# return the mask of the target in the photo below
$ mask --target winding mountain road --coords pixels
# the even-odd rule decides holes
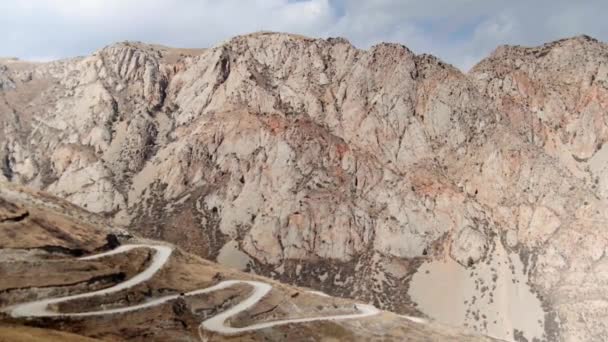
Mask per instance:
[[[225,325],[228,319],[254,306],[267,294],[272,290],[272,285],[257,281],[233,280],[223,281],[213,286],[185,293],[181,295],[169,295],[153,299],[144,303],[126,307],[84,312],[62,313],[49,310],[49,306],[73,300],[94,297],[118,292],[145,282],[153,277],[168,261],[173,251],[172,247],[160,245],[133,244],[121,246],[111,251],[83,258],[79,260],[92,260],[127,252],[134,249],[143,248],[151,249],[155,251],[154,255],[150,264],[144,271],[125,281],[108,288],[81,294],[49,299],[44,299],[16,305],[4,309],[3,311],[16,318],[21,317],[81,317],[124,313],[157,306],[182,296],[192,296],[214,292],[240,284],[245,284],[253,288],[252,293],[244,300],[229,309],[202,322],[198,328],[226,335],[238,334],[282,325],[320,321],[332,321],[363,318],[378,314],[380,311],[372,305],[362,304],[356,304],[355,308],[360,312],[351,314],[290,319],[279,320],[254,324],[244,327],[233,327]]]

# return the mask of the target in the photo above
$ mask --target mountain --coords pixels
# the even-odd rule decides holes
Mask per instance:
[[[608,47],[584,35],[532,48],[503,46],[466,74],[430,55],[417,55],[400,44],[381,44],[361,51],[342,38],[312,39],[295,35],[263,32],[234,38],[210,49],[178,49],[132,42],[114,44],[86,57],[41,64],[6,59],[0,62],[0,123],[5,131],[0,138],[1,179],[50,192],[145,237],[174,243],[187,251],[228,266],[285,282],[371,303],[383,309],[409,315],[423,315],[451,325],[462,326],[506,340],[578,341],[608,338],[607,307],[608,264],[604,181],[604,123],[607,83]]]
[[[1,265],[0,305],[4,308],[0,314],[0,341],[70,341],[128,340],[193,341],[245,340],[249,341],[292,340],[354,341],[383,340],[432,341],[452,340],[491,341],[492,339],[461,332],[423,319],[383,312],[369,305],[331,297],[319,292],[281,284],[272,280],[223,267],[187,253],[166,243],[148,240],[119,229],[110,229],[103,225],[103,219],[48,194],[29,191],[3,183],[0,189],[0,257]]]
[[[603,144],[607,139],[607,126],[603,117],[608,102],[608,46],[588,36],[580,36],[531,48],[503,46],[499,48],[488,58],[477,65],[470,74],[484,95],[497,106],[508,123],[528,142],[543,149],[547,154],[559,160],[573,176],[582,179],[597,196],[605,199],[607,194]]]

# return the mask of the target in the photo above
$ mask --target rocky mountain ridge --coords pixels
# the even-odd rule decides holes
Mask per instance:
[[[367,50],[359,50],[343,39],[314,39],[286,34],[258,33],[234,38],[215,47],[202,50],[184,50],[134,43],[118,43],[87,57],[42,64],[10,61],[0,63],[0,121],[5,133],[0,137],[2,174],[4,179],[52,192],[143,235],[176,243],[189,251],[230,266],[334,294],[373,302],[380,307],[403,313],[421,313],[505,339],[592,340],[607,335],[607,327],[594,323],[605,320],[608,306],[603,295],[607,279],[605,251],[608,237],[603,231],[605,199],[603,154],[607,53],[606,45],[586,37],[576,37],[535,48],[503,47],[465,74],[429,55],[418,55],[398,44],[379,44]],[[416,289],[439,282],[446,269],[461,281],[451,289],[462,296],[448,307],[432,301],[433,292],[419,293]],[[534,312],[534,327],[514,319],[524,312]],[[531,306],[512,299],[512,293],[529,293]]]

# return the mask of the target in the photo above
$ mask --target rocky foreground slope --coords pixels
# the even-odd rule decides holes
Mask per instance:
[[[232,340],[261,341],[277,340],[362,341],[376,340],[389,341],[429,341],[456,340],[488,341],[492,339],[465,333],[424,320],[380,311],[369,305],[327,296],[322,293],[285,285],[271,280],[225,268],[182,251],[164,243],[140,238],[125,231],[103,227],[103,220],[68,203],[43,193],[28,192],[1,182],[0,198],[0,341],[15,341],[82,341],[105,340],[209,341]]]
[[[359,51],[344,39],[314,39],[286,34],[259,33],[232,39],[213,48],[198,50],[174,49],[137,43],[117,43],[87,57],[40,64],[9,60],[0,61],[0,156],[1,178],[51,192],[146,237],[173,242],[188,251],[232,267],[338,295],[375,303],[379,307],[405,314],[423,314],[449,324],[463,326],[507,340],[590,341],[608,339],[608,265],[605,161],[608,45],[584,36],[551,43],[537,48],[502,47],[466,75],[431,56],[415,54],[399,44],[382,44]]]

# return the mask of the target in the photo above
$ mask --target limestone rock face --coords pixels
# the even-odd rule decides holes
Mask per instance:
[[[386,309],[407,313],[413,311],[409,283],[422,264],[445,261],[457,274],[469,297],[494,301],[490,304],[473,303],[478,324],[471,327],[482,332],[499,331],[505,339],[590,340],[607,336],[607,327],[592,323],[608,319],[606,251],[608,239],[602,224],[607,221],[608,165],[605,122],[608,46],[583,36],[534,48],[502,47],[466,75],[431,56],[416,54],[397,44],[379,44],[367,50],[359,50],[343,39],[312,39],[288,34],[260,33],[239,36],[210,49],[177,49],[134,43],[117,43],[87,57],[42,64],[0,60],[0,178],[49,191],[142,235],[174,242],[189,251],[230,266],[338,295],[373,302]],[[533,310],[545,317],[514,330],[508,319],[493,321],[483,310],[504,310],[505,317],[517,316],[524,309],[498,300],[518,293],[520,286],[543,305]],[[416,308],[432,317],[434,295]],[[482,292],[482,282],[497,282]],[[473,310],[463,304],[463,315]]]
[[[15,84],[14,82],[7,74],[8,67],[6,65],[2,65],[1,67],[0,65],[0,90],[4,90],[13,89],[15,88]]]
[[[470,75],[487,97],[496,104],[503,116],[512,127],[527,141],[544,149],[546,153],[556,158],[575,176],[584,180],[592,190],[604,199],[608,194],[606,171],[604,144],[608,139],[608,127],[604,119],[608,101],[608,52],[607,45],[587,36],[580,36],[572,39],[561,40],[538,47],[530,48],[504,46],[497,49],[494,53],[471,70]]]
[[[453,240],[450,253],[453,259],[462,265],[469,267],[484,257],[488,248],[488,242],[485,234],[477,230],[470,227],[466,227],[459,232],[457,237]]]

